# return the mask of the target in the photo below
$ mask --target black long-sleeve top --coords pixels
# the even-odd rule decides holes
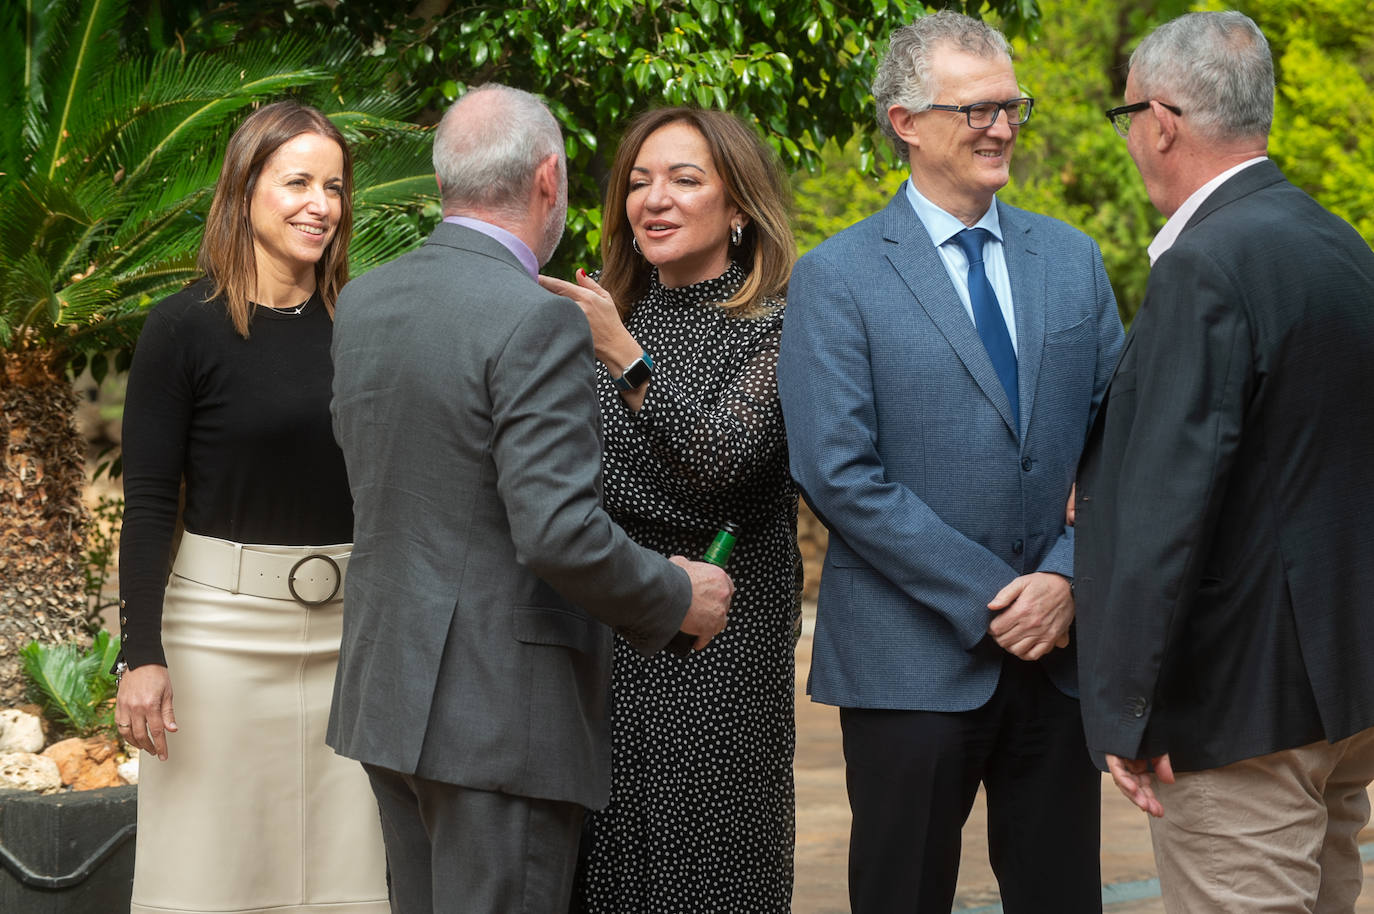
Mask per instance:
[[[162,608],[182,479],[185,485],[184,527],[188,532],[246,543],[318,546],[352,541],[352,506],[343,459],[332,433],[330,414],[332,321],[317,294],[298,315],[256,307],[247,341],[236,333],[222,299],[204,301],[209,285],[203,280],[165,299],[152,310],[139,339],[128,383],[124,415],[123,450],[125,508],[120,548],[121,625],[124,657],[130,667],[165,662],[160,637]]]

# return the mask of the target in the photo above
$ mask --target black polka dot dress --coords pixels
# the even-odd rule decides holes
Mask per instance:
[[[724,276],[691,286],[666,290],[654,279],[626,326],[654,360],[654,371],[640,412],[631,413],[599,365],[599,390],[606,438],[605,483],[609,512],[638,543],[666,554],[699,558],[724,522],[738,524],[740,534],[727,568],[736,586],[728,626],[706,649],[682,659],[663,652],[647,659],[616,638],[613,684],[613,785],[609,806],[589,819],[590,844],[582,909],[591,914],[644,914],[648,912],[779,914],[790,910],[794,832],[794,644],[800,609],[801,564],[796,541],[797,495],[788,475],[784,428],[775,377],[783,307],[757,318],[741,318],[714,306],[738,288],[745,275],[733,263]]]

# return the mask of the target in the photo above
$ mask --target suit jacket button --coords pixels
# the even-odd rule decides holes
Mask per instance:
[[[1032,469],[1032,460],[1028,457],[1024,457],[1021,463],[1022,470],[1028,472]]]
[[[1022,539],[1018,539],[1013,542],[1012,547],[1013,554],[1017,555],[1021,555],[1024,548],[1024,544]]]
[[[1127,701],[1127,709],[1131,716],[1137,719],[1142,718],[1145,714],[1147,706],[1147,701],[1142,697],[1130,697]]]

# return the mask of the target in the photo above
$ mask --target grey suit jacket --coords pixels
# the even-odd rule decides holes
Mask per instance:
[[[355,507],[355,547],[346,584],[343,639],[327,740],[343,756],[456,785],[599,807],[609,793],[608,688],[612,626],[643,652],[659,649],[677,631],[691,598],[686,572],[633,543],[603,512],[600,495],[601,440],[590,333],[585,318],[573,302],[542,290],[504,246],[472,229],[442,223],[423,247],[348,284],[338,302],[333,340],[335,432],[345,456]]]
[[[986,605],[1012,578],[1037,570],[1072,576],[1072,539],[1064,514],[1080,448],[1120,348],[1122,329],[1099,251],[1090,238],[1058,221],[997,203],[1017,320],[1020,427],[1013,427],[1009,402],[975,328],[903,187],[885,210],[828,240],[800,260],[792,275],[778,374],[794,477],[831,534],[822,577],[809,689],[816,701],[851,707],[957,711],[980,707],[993,694],[1004,652],[985,634],[992,616]],[[1058,688],[1076,693],[1073,648],[1053,651],[1041,662]]]

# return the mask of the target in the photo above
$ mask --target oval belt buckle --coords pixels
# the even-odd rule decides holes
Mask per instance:
[[[342,574],[339,565],[331,556],[323,554],[312,554],[302,558],[293,565],[288,575],[288,588],[291,595],[296,601],[306,606],[318,606],[332,601],[339,591],[342,581]],[[336,579],[332,591],[324,598],[317,600],[307,600],[298,593],[295,586],[296,573],[304,563],[314,559],[319,559],[328,563],[332,568]]]

